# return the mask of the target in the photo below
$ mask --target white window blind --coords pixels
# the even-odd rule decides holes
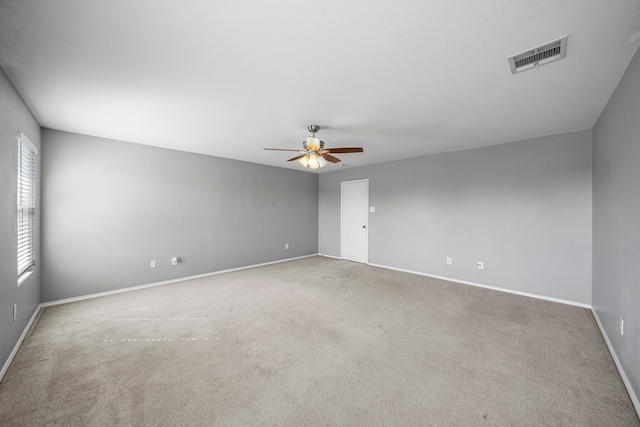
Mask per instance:
[[[35,256],[36,200],[36,160],[37,150],[24,134],[18,133],[18,164],[17,197],[17,259],[18,277],[35,264]]]

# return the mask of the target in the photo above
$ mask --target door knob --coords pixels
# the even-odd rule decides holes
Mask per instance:
[[[362,228],[366,228],[366,225],[363,225]]]

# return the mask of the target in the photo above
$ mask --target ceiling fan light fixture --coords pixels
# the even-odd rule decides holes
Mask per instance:
[[[308,167],[312,169],[317,169],[321,167],[320,164],[317,154],[311,154],[307,156],[309,157],[308,161]]]
[[[302,157],[298,160],[300,164],[311,169],[316,169],[324,167],[328,162],[323,157],[318,155],[314,153],[312,153]]]

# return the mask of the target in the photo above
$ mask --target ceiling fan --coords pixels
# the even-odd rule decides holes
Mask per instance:
[[[286,151],[293,151],[301,154],[286,161],[293,161],[297,160],[305,167],[312,169],[317,169],[325,166],[327,162],[336,163],[342,161],[331,154],[338,153],[356,153],[363,152],[363,147],[357,147],[329,148],[324,148],[324,142],[314,136],[321,129],[318,125],[311,125],[307,128],[313,135],[307,137],[303,143],[303,150],[291,149],[265,148],[263,150]]]

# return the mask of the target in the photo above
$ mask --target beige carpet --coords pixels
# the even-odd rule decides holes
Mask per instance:
[[[322,257],[314,257],[48,308],[43,310],[0,385],[0,426],[60,425],[215,426],[392,426],[640,426],[639,421],[590,310]]]

